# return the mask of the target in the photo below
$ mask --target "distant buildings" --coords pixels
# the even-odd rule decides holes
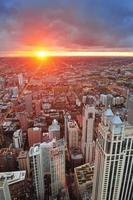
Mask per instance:
[[[41,114],[41,104],[40,100],[34,100],[34,105],[35,115],[38,116]]]
[[[23,131],[27,131],[28,125],[27,113],[25,112],[18,112],[16,115],[18,120],[19,120],[21,128]]]
[[[56,138],[58,141],[60,138],[60,125],[59,125],[57,120],[55,118],[52,122],[52,124],[48,127],[48,131],[51,135],[52,133],[53,138]]]
[[[71,120],[71,115],[67,112],[65,113],[64,114],[64,127],[65,125],[64,130],[65,128],[64,132],[65,131],[64,135],[65,137],[66,143],[68,143],[68,121]]]
[[[12,96],[13,98],[17,98],[19,93],[18,87],[12,87],[11,90]]]
[[[20,129],[18,130],[16,130],[13,135],[13,146],[16,148],[21,148],[23,144],[22,130]]]
[[[18,74],[18,82],[20,87],[22,87],[24,84],[24,78],[22,73]]]
[[[30,147],[37,143],[41,143],[42,141],[42,129],[37,127],[32,127],[34,128],[29,128],[28,131],[28,139],[29,147]]]
[[[25,91],[24,96],[25,107],[26,111],[28,114],[28,115],[32,115],[33,110],[32,105],[32,92],[30,91]]]
[[[45,200],[68,200],[67,189],[68,188],[71,199],[88,200],[133,200],[133,175],[132,151],[133,149],[133,95],[127,92],[133,85],[133,68],[132,59],[126,58],[112,59],[85,59],[79,58],[63,59],[66,64],[58,61],[51,62],[52,75],[51,77],[49,68],[32,71],[30,67],[31,63],[25,62],[26,58],[22,59],[22,63],[9,61],[4,58],[0,61],[0,119],[1,123],[0,138],[0,173],[0,191],[0,200]],[[114,111],[118,109],[121,116],[112,112],[110,106],[112,106]],[[128,94],[128,111],[125,107],[125,101]],[[103,113],[104,108],[108,109]],[[32,187],[32,194],[29,193]],[[59,139],[64,137],[65,140]],[[65,181],[65,174],[67,178]]]
[[[112,106],[119,106],[124,104],[125,102],[125,100],[123,96],[115,96],[115,97],[111,94],[101,94],[100,97],[100,103],[106,107],[106,109],[109,105]]]
[[[96,150],[94,178],[93,191],[92,200],[110,200],[114,199],[119,200],[131,200],[133,196],[133,188],[132,175],[133,165],[132,161],[133,151],[132,153],[133,145],[133,127],[125,125],[121,120],[118,113],[113,114],[110,108],[103,114],[102,121],[99,125],[99,132],[97,141],[96,146]]]

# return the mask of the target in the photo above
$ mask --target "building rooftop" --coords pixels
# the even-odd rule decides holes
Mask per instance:
[[[70,150],[71,158],[74,160],[79,159],[83,159],[83,155],[80,148],[71,148]]]
[[[30,148],[29,152],[29,156],[37,155],[40,154],[40,149],[43,148],[54,148],[58,147],[62,145],[65,145],[64,139],[61,139],[56,141],[56,140],[54,137],[50,142],[46,142],[35,144],[34,146]]]
[[[28,151],[22,151],[24,150],[20,151],[18,158],[26,158],[28,153]]]
[[[53,123],[49,126],[48,131],[51,132],[56,131],[60,131],[60,125],[59,125],[57,120],[55,119],[51,122]]]
[[[116,114],[113,118],[111,122],[113,123],[111,124],[119,125],[123,123],[121,119],[120,118],[119,113],[116,113]]]
[[[68,123],[68,129],[71,129],[74,128],[72,129],[77,128],[78,130],[78,126],[76,121],[74,120],[69,120]]]
[[[14,184],[21,181],[25,180],[26,172],[24,169],[23,171],[19,171],[5,172],[0,173],[0,182],[1,184],[3,179],[4,181],[6,178],[8,185]]]
[[[104,112],[104,115],[108,117],[114,116],[114,115],[110,107]]]
[[[19,137],[19,136],[22,132],[22,130],[20,129],[18,130],[16,130],[13,135],[15,137]]]
[[[5,179],[0,179],[0,188],[2,188],[5,182]]]
[[[77,167],[74,169],[77,180],[77,181],[80,186],[87,183],[92,183],[93,179],[94,171],[94,166],[92,166],[88,163],[83,165],[82,165],[78,167]]]

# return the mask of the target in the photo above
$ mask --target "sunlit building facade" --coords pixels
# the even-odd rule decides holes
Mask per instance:
[[[133,176],[132,178],[133,172],[133,145],[133,127],[129,126],[122,122],[120,118],[118,112],[115,116],[112,112],[110,108],[108,108],[103,115],[102,121],[99,125],[99,131],[98,138],[96,143],[95,164],[94,178],[93,189],[93,194],[92,199],[95,200],[133,200]]]
[[[133,125],[133,92],[131,95],[129,92],[128,99],[128,106],[127,104],[128,108],[128,115],[127,119],[129,124]]]
[[[53,138],[56,138],[58,141],[60,138],[60,126],[57,120],[55,118],[52,122],[52,124],[48,127],[48,131],[51,135],[52,133]]]
[[[75,120],[72,120],[70,119],[67,124],[68,132],[69,147],[70,148],[74,147],[77,148],[80,146],[79,140],[80,132],[78,125]]]
[[[94,129],[95,113],[95,101],[94,97],[90,96],[89,95],[86,99],[86,104],[84,104],[83,111],[83,121],[82,136],[82,140],[81,144],[82,148],[82,151],[84,155],[85,160],[86,164],[88,162],[92,163],[94,159],[94,150],[93,152],[94,146],[93,137]]]
[[[40,144],[34,145],[34,146],[30,148],[29,154],[30,158],[30,165],[32,173],[33,179],[33,185],[35,190],[36,198],[42,200],[48,195],[48,193],[50,185],[51,185],[51,193],[52,197],[56,197],[61,189],[65,189],[65,150],[64,141],[63,139],[56,141],[54,138],[52,141],[47,143],[45,142]],[[49,176],[50,178],[50,183],[48,180]]]

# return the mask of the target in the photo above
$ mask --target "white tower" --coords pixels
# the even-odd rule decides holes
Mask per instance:
[[[51,142],[47,143],[46,142],[36,145],[33,146],[35,147],[31,147],[29,153],[30,159],[30,163],[33,174],[33,184],[34,186],[37,199],[44,200],[45,198],[46,182],[45,184],[44,178],[48,175],[50,175],[51,179],[51,188],[52,196],[55,197],[57,197],[56,196],[60,190],[60,189],[65,188],[65,146],[64,141],[63,139],[56,141],[54,138]]]
[[[82,151],[84,155],[85,160],[86,164],[88,162],[93,162],[93,148],[94,144],[93,139],[93,132],[95,116],[95,100],[93,96],[88,96],[86,100],[86,104],[84,105],[83,112],[83,119],[82,136],[82,140],[81,145]]]
[[[54,138],[56,138],[58,141],[60,138],[60,125],[59,125],[57,120],[55,118],[52,122],[52,123],[48,128],[48,132],[52,134]]]
[[[13,135],[13,144],[15,148],[21,148],[23,143],[22,132],[22,130],[20,129],[18,130],[16,130]]]
[[[67,125],[68,127],[68,133],[69,145],[69,149],[73,147],[75,148],[79,148],[79,135],[80,131],[77,123],[75,120],[69,120]]]
[[[3,200],[11,200],[11,198],[10,191],[8,186],[7,179],[3,177],[4,178],[0,180],[0,199]]]
[[[98,138],[96,143],[95,164],[94,178],[93,187],[93,192],[92,199],[95,200],[131,200],[133,197],[133,183],[132,179],[133,167],[133,160],[132,158],[133,154],[132,150],[133,146],[133,127],[126,126],[121,120],[118,113],[114,116],[110,108],[103,114],[102,121],[99,125],[99,133]]]
[[[22,73],[18,74],[18,80],[19,86],[23,86],[24,84],[24,78]]]
[[[51,147],[49,154],[50,152],[50,167],[51,181],[51,185],[52,197],[55,198],[56,198],[56,197],[61,189],[63,189],[64,191],[66,183],[65,178],[65,150],[64,141],[62,140],[58,140],[54,145],[52,149]]]

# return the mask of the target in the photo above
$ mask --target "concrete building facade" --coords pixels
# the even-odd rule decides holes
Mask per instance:
[[[133,199],[133,183],[132,179],[133,165],[132,160],[133,162],[133,151],[132,153],[133,145],[133,127],[130,126],[122,122],[120,118],[118,113],[113,114],[110,108],[103,114],[102,121],[99,125],[99,131],[98,138],[96,144],[95,170],[94,173],[93,193],[92,198],[94,200],[129,200]]]
[[[94,97],[90,96],[89,96],[86,101],[86,104],[84,104],[83,111],[83,119],[82,134],[82,138],[81,145],[83,154],[85,159],[85,163],[90,162],[91,164],[94,160],[94,147],[93,136],[94,128],[95,112],[95,101]]]

